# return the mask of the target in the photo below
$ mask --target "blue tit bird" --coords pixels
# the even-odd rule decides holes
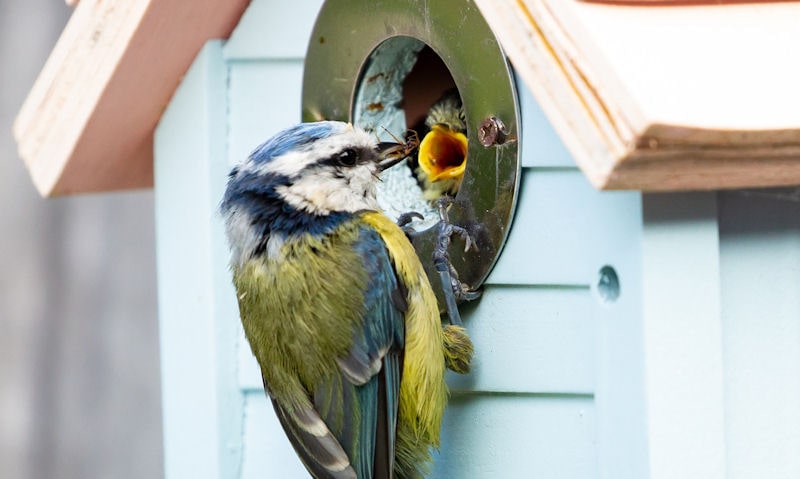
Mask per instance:
[[[430,108],[424,121],[424,135],[419,145],[416,174],[423,192],[423,197],[428,200],[436,200],[444,195],[455,196],[461,184],[466,166],[468,140],[466,134],[466,120],[462,101],[456,89],[449,89]]]
[[[301,124],[284,130],[257,148],[246,161],[231,170],[221,207],[231,252],[231,266],[244,331],[261,369],[264,386],[287,436],[309,473],[316,479],[422,478],[431,460],[430,449],[438,447],[447,391],[444,377],[446,365],[468,364],[473,349],[463,328],[442,327],[436,298],[416,252],[401,229],[379,211],[375,193],[379,172],[403,159],[396,146],[381,144],[363,130],[342,122],[326,121]]]

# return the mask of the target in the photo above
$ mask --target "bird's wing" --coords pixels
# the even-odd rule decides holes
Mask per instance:
[[[352,347],[345,356],[338,358],[338,372],[315,386],[313,394],[313,411],[302,411],[301,415],[317,415],[328,428],[316,435],[309,433],[302,423],[304,419],[288,413],[274,402],[279,418],[306,466],[322,478],[348,477],[333,473],[339,464],[330,457],[333,450],[328,443],[327,432],[332,434],[346,454],[359,479],[381,479],[393,477],[394,448],[404,335],[404,313],[407,307],[405,290],[397,278],[383,240],[371,227],[364,226],[352,247],[362,264],[352,267],[363,267],[367,277],[362,320],[354,322]],[[342,285],[342,295],[347,293],[349,285]],[[321,467],[321,462],[332,465]]]

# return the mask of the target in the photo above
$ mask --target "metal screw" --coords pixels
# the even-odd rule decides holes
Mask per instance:
[[[485,147],[504,144],[507,139],[507,131],[503,122],[496,117],[492,116],[483,120],[478,130],[478,138],[480,143]]]

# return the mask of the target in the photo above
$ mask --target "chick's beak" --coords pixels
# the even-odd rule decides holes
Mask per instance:
[[[464,134],[453,130],[443,124],[436,124],[425,136],[420,143],[418,156],[420,168],[426,173],[430,182],[459,178],[464,174],[466,165],[467,147],[468,143],[467,138]]]
[[[405,145],[393,142],[382,142],[377,145],[378,154],[379,152],[377,163],[379,171],[383,171],[399,163],[408,156]]]

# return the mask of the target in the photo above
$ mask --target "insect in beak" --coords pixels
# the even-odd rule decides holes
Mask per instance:
[[[379,171],[383,171],[397,164],[406,158],[418,148],[419,142],[416,132],[413,132],[405,143],[393,142],[383,142],[379,143],[377,148],[379,153],[378,164]]]

